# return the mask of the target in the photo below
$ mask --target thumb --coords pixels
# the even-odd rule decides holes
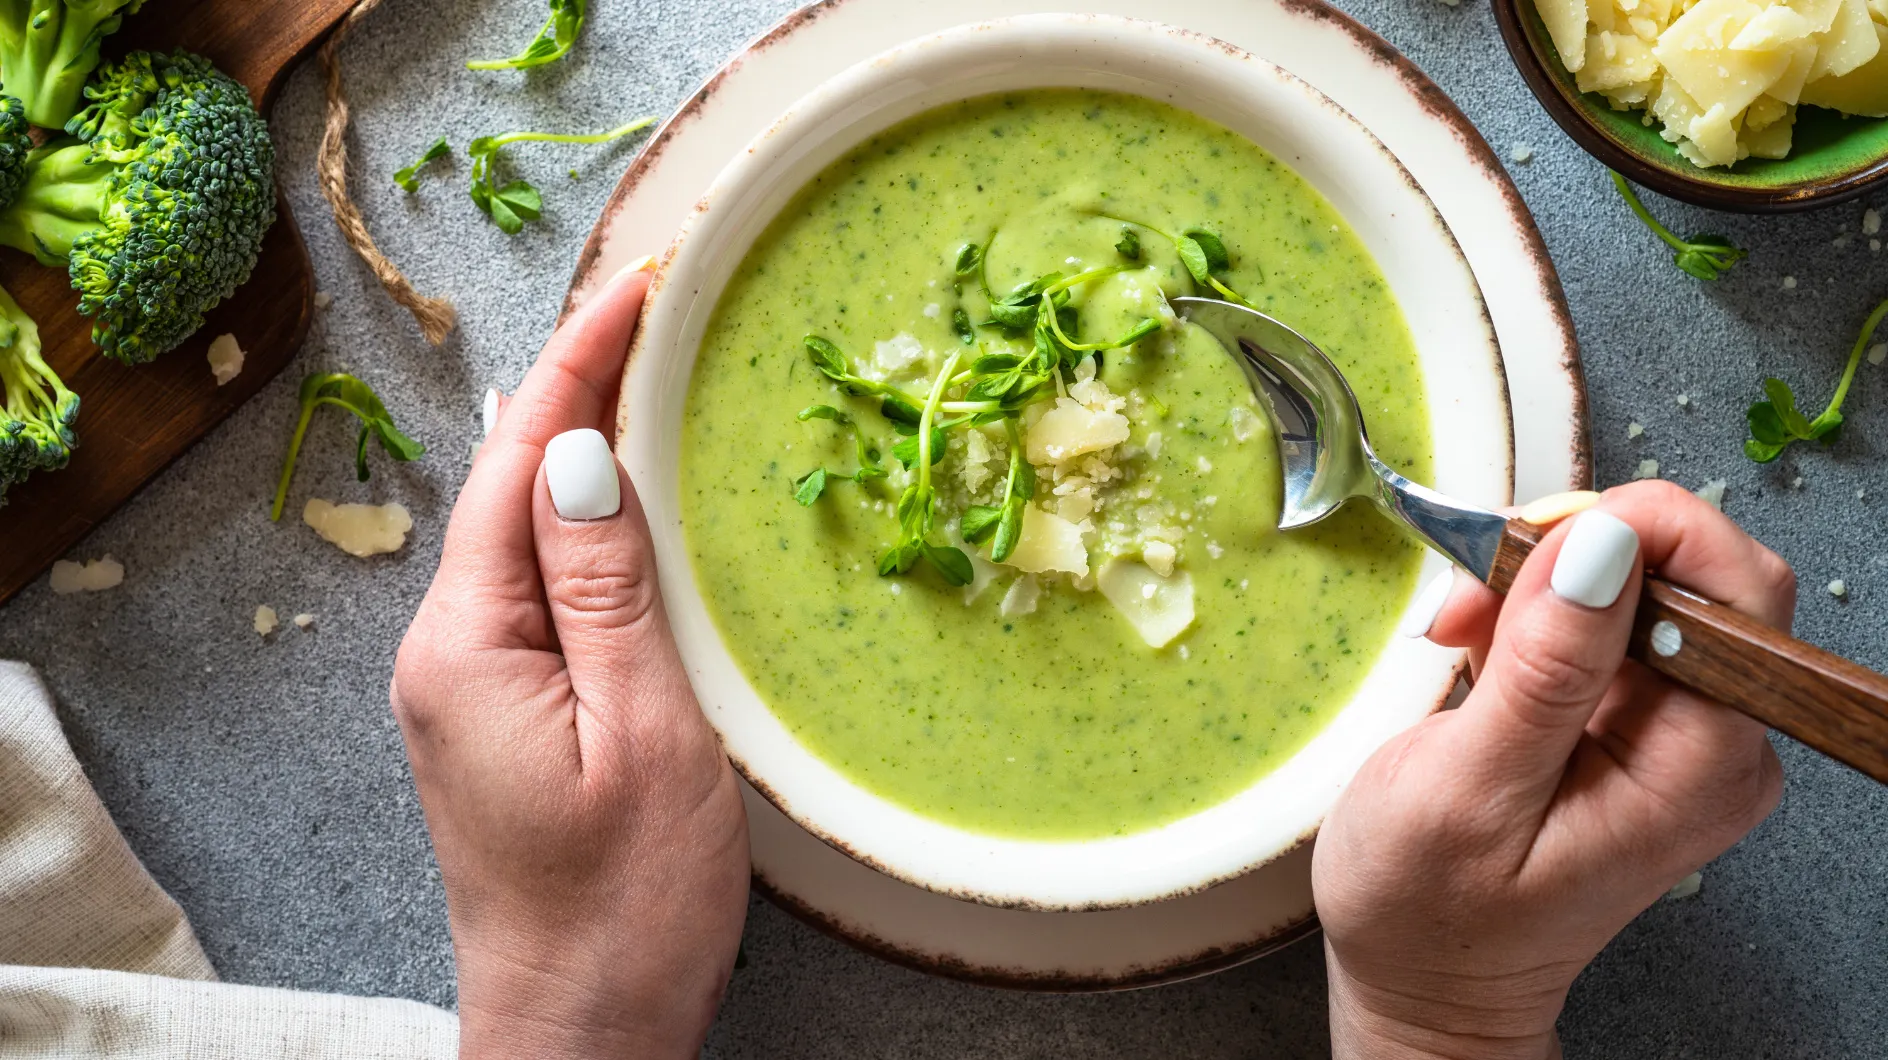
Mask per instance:
[[[1461,711],[1475,746],[1469,758],[1494,790],[1515,791],[1543,805],[1551,798],[1586,727],[1623,665],[1643,577],[1639,536],[1628,523],[1598,507],[1579,515],[1550,533],[1524,564],[1502,609],[1481,676]]]
[[[647,704],[664,697],[689,694],[661,606],[652,541],[635,489],[600,432],[586,428],[559,433],[546,445],[533,506],[535,549],[554,630],[578,699],[603,713],[625,704]]]

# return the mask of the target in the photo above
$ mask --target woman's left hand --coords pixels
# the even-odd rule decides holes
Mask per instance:
[[[614,420],[616,390],[649,278],[625,270],[555,334],[486,439],[453,512],[438,573],[399,651],[391,695],[442,870],[459,970],[462,1057],[693,1057],[697,1054],[734,962],[745,911],[749,868],[745,815],[732,771],[690,688],[664,614],[648,528],[634,489],[603,439]]]

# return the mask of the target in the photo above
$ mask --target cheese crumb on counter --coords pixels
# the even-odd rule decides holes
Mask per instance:
[[[1701,889],[1702,877],[1700,872],[1693,872],[1673,886],[1668,892],[1667,897],[1674,900],[1679,900],[1692,897],[1698,894]]]
[[[315,620],[315,615],[311,613],[299,613],[292,620],[294,625],[299,629],[306,630],[312,626]]]
[[[1841,579],[1836,579],[1829,582],[1826,588],[1827,592],[1833,597],[1840,599],[1846,597],[1847,593],[1847,589],[1845,581]]]
[[[101,591],[113,588],[121,584],[124,578],[124,566],[107,554],[101,558],[82,563],[64,560],[56,561],[51,568],[50,587],[55,594],[65,595],[85,591]]]
[[[1695,495],[1717,509],[1721,511],[1727,486],[1727,480],[1721,479],[1708,480],[1702,487],[1695,491]]]
[[[257,634],[266,637],[275,632],[279,625],[278,617],[276,612],[270,605],[259,605],[256,610],[253,622],[253,628]]]
[[[313,297],[313,305],[318,310],[323,310],[329,307],[333,301],[332,295],[326,291],[317,291]]]
[[[1510,155],[1511,160],[1517,163],[1526,163],[1530,161],[1534,153],[1532,146],[1526,143],[1517,143],[1511,148]]]
[[[1627,433],[1628,439],[1636,439],[1642,436],[1645,432],[1643,425],[1637,422],[1632,422],[1628,424]]]
[[[1797,279],[1793,276],[1784,276],[1781,282],[1781,286],[1785,289],[1794,289],[1797,285]]]
[[[401,504],[393,503],[380,506],[350,503],[338,504],[319,498],[310,498],[304,509],[304,521],[324,539],[354,556],[365,557],[395,552],[404,545],[407,532],[413,527],[410,514]]]
[[[219,387],[227,384],[239,375],[243,367],[245,355],[233,334],[225,334],[217,337],[210,343],[207,354],[207,361]]]
[[[1641,461],[1634,476],[1635,480],[1653,479],[1659,476],[1660,466],[1658,461],[1654,459],[1647,459]]]
[[[1872,365],[1880,365],[1888,360],[1888,343],[1877,343],[1870,347],[1867,353],[1867,360]]]
[[[1864,209],[1862,217],[1862,231],[1864,235],[1874,236],[1881,231],[1881,216],[1878,210],[1872,208]]]

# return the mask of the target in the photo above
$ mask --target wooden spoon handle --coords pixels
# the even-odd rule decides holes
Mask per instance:
[[[1627,655],[1682,686],[1729,706],[1877,780],[1888,784],[1888,678],[1657,578],[1647,576]],[[1509,521],[1488,584],[1505,595],[1524,560],[1542,538],[1545,528],[1517,519]]]

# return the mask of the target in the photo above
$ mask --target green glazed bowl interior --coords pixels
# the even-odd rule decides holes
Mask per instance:
[[[1660,135],[1658,123],[1647,124],[1645,111],[1616,111],[1603,95],[1580,92],[1559,57],[1533,0],[1495,0],[1494,8],[1503,38],[1526,83],[1565,132],[1602,162],[1637,183],[1674,198],[1707,207],[1747,213],[1785,212],[1829,205],[1859,196],[1888,178],[1888,119],[1855,117],[1808,105],[1798,106],[1790,156],[1779,160],[1747,158],[1730,167],[1702,168],[1693,165]]]

